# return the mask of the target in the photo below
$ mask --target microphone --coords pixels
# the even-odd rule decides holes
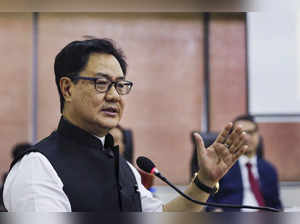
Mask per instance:
[[[240,209],[244,208],[251,209],[262,210],[276,212],[281,212],[277,209],[276,209],[268,207],[250,206],[246,205],[239,205],[227,204],[211,203],[198,201],[193,199],[179,190],[176,186],[171,183],[163,176],[161,174],[154,164],[151,160],[145,157],[142,156],[137,158],[136,162],[139,168],[144,171],[148,173],[153,174],[169,185],[171,187],[177,192],[185,198],[193,202],[194,203],[206,206],[208,206],[220,208],[229,208]]]

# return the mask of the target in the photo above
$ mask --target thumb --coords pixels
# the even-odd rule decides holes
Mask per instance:
[[[202,138],[199,133],[194,132],[196,133],[192,134],[194,135],[196,144],[197,151],[198,155],[202,155],[205,151],[205,146]]]

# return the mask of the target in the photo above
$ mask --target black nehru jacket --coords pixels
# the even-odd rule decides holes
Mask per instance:
[[[113,138],[109,133],[105,138],[104,148],[100,139],[75,126],[62,117],[59,123],[58,129],[49,136],[38,143],[21,155],[12,163],[11,167],[26,154],[33,152],[40,152],[48,159],[54,168],[64,185],[63,189],[67,196],[71,205],[72,211],[77,212],[106,211],[116,212],[117,211],[141,211],[141,201],[135,177],[131,169],[124,158],[119,155],[118,146],[114,147]]]

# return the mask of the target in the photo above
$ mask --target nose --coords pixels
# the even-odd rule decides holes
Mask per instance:
[[[107,91],[105,95],[107,101],[110,101],[115,102],[120,100],[120,96],[116,89],[115,84],[116,83],[111,83],[111,85],[109,86]]]

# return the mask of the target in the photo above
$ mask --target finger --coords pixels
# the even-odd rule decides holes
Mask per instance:
[[[246,143],[247,139],[247,134],[244,132],[243,132],[239,135],[240,136],[236,138],[230,147],[229,150],[231,153],[235,153],[238,149]]]
[[[248,136],[244,131],[242,135],[240,138],[241,140],[239,146],[238,144],[236,151],[235,149],[235,153],[241,148],[246,145],[248,145]]]
[[[237,140],[238,140],[242,132],[242,130],[241,126],[236,126],[232,132],[230,134],[226,140],[224,144],[229,146],[229,147]]]
[[[197,151],[198,155],[202,155],[205,151],[205,148],[203,140],[199,133],[194,132],[196,133],[192,134],[194,135],[196,144]],[[198,159],[200,159],[199,157]]]
[[[243,146],[239,148],[237,152],[233,154],[233,162],[235,162],[241,155],[245,154],[246,150],[247,152],[248,145],[243,145]]]
[[[228,123],[218,136],[215,142],[216,143],[218,143],[223,144],[227,138],[231,130],[232,130],[233,125],[230,121],[230,123]]]

